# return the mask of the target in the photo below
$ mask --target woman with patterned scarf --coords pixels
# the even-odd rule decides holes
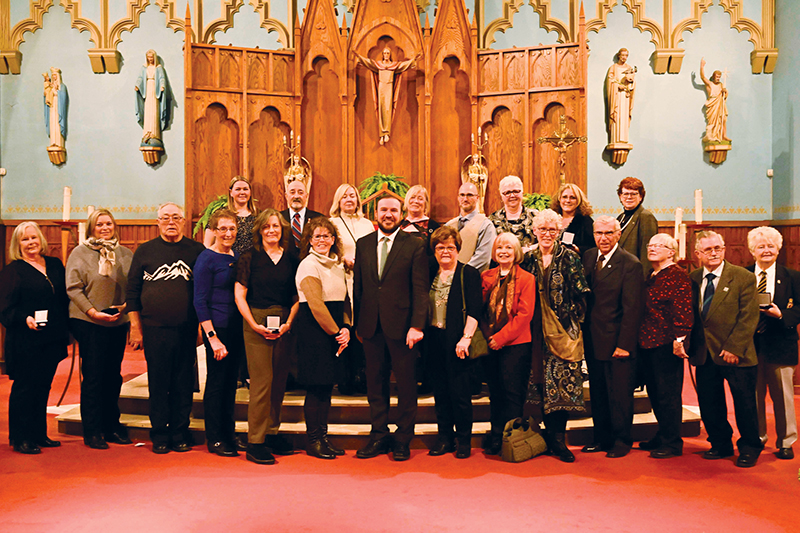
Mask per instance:
[[[565,443],[566,425],[570,412],[584,412],[583,383],[581,364],[583,357],[583,342],[581,327],[586,309],[586,295],[590,290],[585,279],[581,259],[577,253],[560,243],[559,238],[562,228],[561,216],[551,209],[545,209],[534,218],[534,230],[538,240],[538,247],[531,252],[532,271],[537,280],[539,291],[533,327],[533,352],[528,395],[528,401],[542,408],[549,451],[563,462],[574,462],[574,456]]]
[[[492,258],[499,266],[482,273],[483,296],[485,304],[485,333],[491,353],[484,357],[484,369],[489,387],[491,431],[484,442],[484,450],[487,455],[499,454],[502,443],[502,431],[509,420],[522,416],[527,382],[531,363],[531,330],[530,326],[536,298],[536,282],[534,277],[519,266],[524,256],[519,240],[512,232],[498,235],[493,245]]]
[[[108,443],[131,444],[127,429],[120,424],[118,403],[122,379],[120,372],[129,328],[128,316],[124,313],[127,278],[133,254],[129,249],[119,244],[119,234],[113,215],[106,209],[98,209],[89,216],[85,236],[87,240],[72,251],[66,265],[66,277],[67,293],[70,299],[69,310],[71,331],[79,343],[83,375],[80,404],[85,444],[94,449],[108,449]]]

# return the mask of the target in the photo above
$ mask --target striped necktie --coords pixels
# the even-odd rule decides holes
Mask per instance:
[[[760,293],[766,293],[767,283],[767,275],[766,271],[761,271],[759,275],[760,277],[757,287],[757,292]]]
[[[762,294],[767,292],[767,272],[762,270],[759,274],[760,278],[757,287],[757,293]],[[760,313],[756,331],[758,333],[764,333],[767,327],[766,318],[764,314]]]
[[[295,213],[292,220],[292,233],[295,243],[298,249],[300,246],[301,235],[300,218],[300,213]]]

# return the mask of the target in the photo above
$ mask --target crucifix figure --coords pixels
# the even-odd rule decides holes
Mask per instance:
[[[559,154],[560,173],[559,177],[561,185],[566,183],[564,170],[566,163],[566,153],[570,146],[579,142],[583,143],[587,142],[587,136],[576,136],[566,127],[566,116],[561,114],[560,119],[559,131],[554,131],[551,137],[541,137],[537,139],[538,144],[550,143]]]

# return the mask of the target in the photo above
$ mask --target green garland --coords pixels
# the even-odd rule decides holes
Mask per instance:
[[[201,217],[195,225],[192,236],[195,238],[198,232],[205,229],[212,214],[219,209],[227,206],[227,195],[220,195],[209,203],[204,210]]]
[[[389,191],[404,198],[409,188],[408,184],[404,182],[404,178],[391,174],[387,175],[377,172],[370,177],[363,180],[359,186],[360,196],[363,201],[382,189],[384,183],[386,184]],[[367,216],[370,220],[374,220],[374,204],[369,206]]]
[[[532,208],[541,211],[548,208],[551,202],[551,196],[546,194],[536,193],[525,193],[524,195],[523,206],[527,208]]]

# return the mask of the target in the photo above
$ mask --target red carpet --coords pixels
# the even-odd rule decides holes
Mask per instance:
[[[706,461],[693,453],[707,449],[705,436],[687,440],[684,457],[658,462],[637,449],[623,459],[606,459],[603,454],[579,454],[571,466],[545,456],[516,466],[485,457],[477,449],[469,460],[427,457],[425,450],[413,450],[410,462],[394,463],[386,455],[372,460],[355,460],[353,453],[333,461],[314,460],[303,453],[281,459],[275,466],[257,466],[241,458],[227,459],[213,456],[200,447],[189,453],[156,456],[146,447],[112,445],[108,451],[89,450],[78,437],[60,436],[63,446],[33,457],[14,453],[7,445],[7,401],[11,383],[0,376],[0,529],[4,532],[81,532],[97,530],[160,532],[333,531],[350,532],[481,531],[746,531],[758,532],[797,531],[800,518],[799,460],[777,461],[769,445],[755,469],[737,469],[731,460]],[[145,370],[140,353],[126,355],[123,372],[128,378]],[[63,362],[50,399],[55,403],[63,387],[69,362]],[[74,381],[64,402],[78,403],[78,385]],[[689,383],[683,402],[697,404]],[[51,419],[51,437],[57,437],[55,419]]]

